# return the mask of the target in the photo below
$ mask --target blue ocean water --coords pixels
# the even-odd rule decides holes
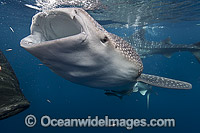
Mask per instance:
[[[109,97],[104,95],[104,91],[83,86],[72,83],[60,77],[54,73],[44,65],[39,65],[41,62],[22,48],[19,45],[20,40],[29,34],[31,19],[36,12],[35,10],[24,6],[24,1],[11,0],[9,1],[1,1],[0,10],[0,36],[1,40],[0,49],[2,50],[12,66],[19,80],[22,91],[31,104],[30,108],[23,112],[15,116],[0,121],[0,132],[4,133],[17,132],[28,132],[32,133],[39,132],[48,132],[50,133],[59,132],[114,132],[118,133],[131,132],[161,132],[165,133],[170,132],[198,132],[200,129],[199,123],[200,117],[200,108],[199,103],[200,99],[199,95],[200,91],[200,64],[190,52],[182,52],[176,53],[169,59],[160,55],[153,56],[143,59],[144,67],[144,72],[161,76],[163,76],[190,82],[194,87],[190,90],[180,90],[166,89],[155,87],[152,89],[157,93],[153,93],[150,97],[150,109],[147,111],[146,104],[146,97],[136,93],[126,96],[121,100],[116,97]],[[136,118],[140,119],[144,118],[148,120],[154,118],[174,118],[176,121],[176,126],[172,128],[163,127],[161,128],[157,127],[153,128],[141,127],[128,130],[125,128],[114,127],[76,128],[52,127],[44,128],[39,124],[39,120],[43,115],[47,115],[53,118],[86,118],[89,116],[103,118],[107,115],[111,118]],[[175,22],[165,22],[161,21],[153,24],[149,24],[147,30],[146,39],[156,41],[160,41],[170,36],[174,44],[190,44],[200,41],[200,19],[197,18],[189,21],[184,20]],[[123,36],[123,33],[133,34],[135,28],[120,28],[106,27],[107,30],[120,36]],[[33,114],[38,118],[38,122],[34,128],[28,128],[24,122],[25,117],[30,114]],[[190,16],[194,15],[194,11],[190,11],[191,14],[184,14]],[[165,28],[149,28],[152,27],[158,27],[162,25]],[[12,51],[6,52],[7,48],[12,48]],[[11,26],[14,32],[10,31]]]

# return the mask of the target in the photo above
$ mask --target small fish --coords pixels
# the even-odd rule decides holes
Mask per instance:
[[[30,8],[33,9],[40,11],[42,10],[42,9],[36,6],[31,5],[27,4],[25,4],[25,6]]]
[[[12,27],[9,27],[12,32],[14,33],[14,31]]]
[[[10,48],[11,49],[6,49],[7,52],[10,51],[14,50]]]
[[[48,103],[52,103],[51,102],[48,98],[47,101]]]
[[[123,97],[123,96],[117,93],[113,92],[105,92],[104,94],[108,96],[115,96],[119,98],[121,101]]]

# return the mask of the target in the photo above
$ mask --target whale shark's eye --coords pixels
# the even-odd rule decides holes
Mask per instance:
[[[102,39],[100,39],[102,43],[106,43],[108,41],[108,37],[106,36]]]
[[[77,10],[74,10],[76,14],[77,14]]]

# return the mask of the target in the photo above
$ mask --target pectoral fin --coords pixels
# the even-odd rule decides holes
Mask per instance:
[[[141,74],[141,76],[136,80],[138,81],[146,83],[151,85],[154,86],[165,88],[176,89],[191,89],[192,87],[193,86],[189,83],[181,81],[171,79],[157,76],[145,74]]]

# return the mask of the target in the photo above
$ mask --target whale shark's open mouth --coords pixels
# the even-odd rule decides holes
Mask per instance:
[[[21,45],[23,47],[28,48],[26,47],[31,47],[46,41],[48,41],[65,38],[71,37],[79,34],[84,32],[85,34],[84,29],[85,25],[80,16],[77,15],[75,10],[68,10],[64,12],[55,10],[46,13],[42,12],[34,16],[32,21],[31,30],[31,35],[22,40]]]
[[[42,31],[45,39],[47,41],[51,40],[58,39],[75,35],[81,33],[82,29],[82,27],[79,22],[75,20],[75,16],[74,19],[72,18],[68,15],[51,15],[51,14],[47,16],[44,21],[46,21],[45,24],[39,25],[39,27]]]

